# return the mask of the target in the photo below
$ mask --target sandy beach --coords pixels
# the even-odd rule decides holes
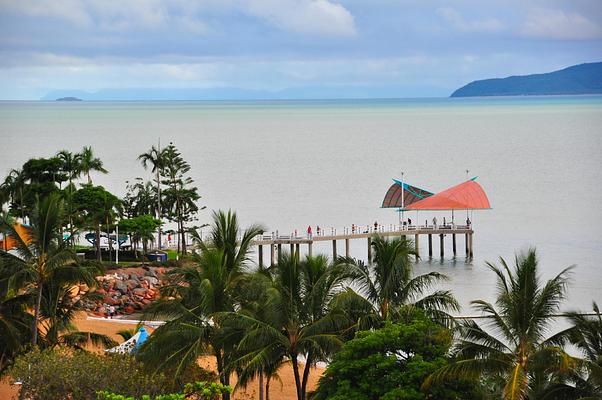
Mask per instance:
[[[121,343],[124,340],[116,333],[121,330],[137,328],[135,324],[129,324],[108,320],[87,319],[86,315],[81,313],[75,321],[75,323],[79,330],[99,333],[104,334]],[[276,380],[272,382],[270,390],[270,398],[274,400],[286,400],[296,397],[293,372],[290,364],[285,364],[279,372],[280,382]],[[258,398],[258,387],[257,382],[252,381],[246,389],[237,389],[234,393],[233,400],[246,400]],[[5,400],[16,400],[18,397],[18,393],[15,387],[10,385],[7,380],[0,381],[0,399]],[[323,368],[316,367],[310,374],[308,386],[310,391],[314,389],[320,376],[323,372]],[[215,370],[215,362],[213,357],[204,357],[199,360],[201,366],[208,369]],[[236,386],[236,378],[234,375],[231,380],[231,385]],[[146,326],[147,331],[152,332],[154,328]]]

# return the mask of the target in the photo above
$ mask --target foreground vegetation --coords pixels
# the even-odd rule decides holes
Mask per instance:
[[[22,382],[23,395],[37,399],[134,399],[231,398],[230,379],[235,374],[238,388],[257,380],[260,400],[269,399],[270,389],[283,364],[292,366],[297,399],[568,399],[602,397],[602,316],[594,303],[594,315],[566,314],[572,326],[549,337],[566,296],[570,268],[547,281],[541,281],[535,249],[517,255],[513,266],[503,260],[487,266],[498,280],[495,303],[476,300],[471,304],[483,318],[458,321],[448,314],[460,309],[450,290],[434,289],[446,281],[446,276],[436,273],[417,275],[411,270],[416,257],[411,239],[373,237],[374,262],[370,264],[344,257],[331,260],[321,255],[302,258],[299,253],[282,254],[275,265],[266,268],[250,262],[251,240],[265,229],[257,224],[242,230],[234,212],[214,211],[208,240],[192,233],[195,242],[188,244],[182,233],[190,229],[185,225],[196,217],[198,195],[185,175],[190,169],[172,145],[163,152],[154,148],[140,158],[153,168],[155,182],[133,184],[126,199],[119,199],[92,183],[90,171],[105,171],[89,148],[78,156],[62,151],[56,159],[28,161],[20,174],[11,173],[3,186],[5,211],[0,222],[1,232],[17,241],[17,251],[0,250],[0,372]],[[69,295],[72,285],[87,285],[94,297],[95,277],[104,272],[101,264],[95,261],[83,262],[76,257],[73,238],[79,228],[93,227],[97,239],[101,228],[108,231],[117,216],[125,217],[133,238],[151,243],[152,233],[165,219],[176,222],[180,253],[193,248],[186,262],[169,269],[161,299],[146,309],[144,317],[158,317],[166,320],[132,356],[99,356],[84,351],[89,345],[112,346],[115,342],[102,335],[77,331],[72,322],[84,299]],[[329,364],[314,393],[308,386],[312,368],[322,363]],[[214,376],[196,367],[200,356],[214,357],[218,371]],[[26,238],[13,228],[14,217],[26,218],[30,227]],[[84,175],[88,181],[75,188],[74,181]],[[175,169],[164,160],[179,160]],[[569,345],[578,350],[579,354],[568,354]]]

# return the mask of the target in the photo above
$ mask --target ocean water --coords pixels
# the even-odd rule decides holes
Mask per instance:
[[[244,225],[257,222],[279,233],[304,232],[309,224],[327,229],[378,223],[386,226],[398,222],[396,211],[379,208],[387,188],[403,170],[406,182],[436,192],[461,182],[475,175],[488,194],[493,210],[473,212],[475,258],[465,259],[463,238],[458,239],[458,258],[451,257],[451,238],[446,238],[446,259],[428,259],[425,240],[420,241],[423,258],[415,267],[416,274],[435,270],[447,274],[451,280],[442,286],[452,289],[469,315],[469,300],[495,298],[494,275],[484,266],[486,261],[496,262],[500,256],[512,262],[515,252],[534,246],[539,251],[542,279],[549,278],[571,264],[575,266],[565,309],[591,309],[592,300],[602,303],[602,96],[574,97],[529,97],[525,98],[246,102],[100,102],[96,103],[0,102],[0,176],[32,157],[50,156],[62,148],[77,151],[84,145],[91,145],[110,171],[108,175],[95,174],[92,180],[123,196],[126,182],[136,177],[151,178],[135,158],[160,139],[163,145],[173,141],[193,167],[191,173],[203,197],[200,203],[210,209],[236,209]],[[366,240],[353,240],[350,255],[359,258],[366,258]],[[418,215],[419,222],[436,216],[440,221],[449,214],[424,213]],[[314,247],[314,251],[331,252],[329,241]],[[200,222],[209,222],[209,210],[199,214]],[[339,253],[345,252],[342,241],[338,246]],[[439,254],[438,237],[433,252]]]

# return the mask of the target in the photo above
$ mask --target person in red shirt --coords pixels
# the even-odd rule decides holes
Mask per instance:
[[[308,238],[310,238],[311,240],[312,236],[312,228],[310,224],[307,229],[307,234]]]

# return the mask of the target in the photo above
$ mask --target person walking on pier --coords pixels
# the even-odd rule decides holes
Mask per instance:
[[[377,232],[378,230],[378,224],[376,220],[374,223],[374,232]]]
[[[432,220],[434,228],[438,227],[437,226],[437,218],[435,217],[433,217],[433,220]]]
[[[321,233],[321,229],[318,225],[317,227],[317,234],[319,237]]]
[[[351,230],[352,228],[352,234],[355,234],[356,229],[355,224],[352,224]]]
[[[410,219],[409,217],[407,221],[408,225],[409,227],[412,223],[411,217]]]
[[[310,224],[307,229],[307,237],[310,239],[312,239],[312,228]]]

